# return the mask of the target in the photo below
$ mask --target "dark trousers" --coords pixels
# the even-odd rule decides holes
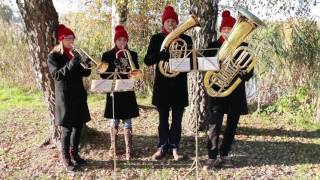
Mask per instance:
[[[83,126],[84,125],[80,125],[78,126],[61,126],[62,133],[61,136],[61,143],[62,153],[63,155],[68,156],[71,150],[72,151],[78,154],[79,148],[78,150],[80,141],[81,133]]]
[[[227,121],[225,130],[223,135],[223,139],[220,148],[219,147],[219,136],[221,129],[224,114],[213,110],[212,115],[212,119],[209,123],[208,138],[208,147],[207,145],[208,151],[208,155],[210,159],[215,159],[217,156],[219,152],[221,156],[227,156],[229,152],[231,149],[232,144],[234,140],[235,135],[238,122],[239,122],[240,114],[228,114],[227,117]]]
[[[164,149],[179,148],[180,141],[181,137],[181,133],[182,125],[181,127],[182,118],[184,110],[184,107],[158,107],[159,117],[159,127],[158,125],[159,141],[158,148],[160,147]],[[169,128],[169,114],[170,108],[172,111],[172,122]]]

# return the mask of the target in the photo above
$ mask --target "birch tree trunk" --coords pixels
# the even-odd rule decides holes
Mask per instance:
[[[192,0],[191,3],[192,7],[192,11],[198,18],[200,22],[201,29],[199,30],[195,29],[193,32],[193,36],[194,44],[195,48],[206,48],[211,41],[216,38],[216,34],[217,34],[215,29],[217,20],[218,12],[218,0]],[[204,73],[198,72],[191,72],[188,76],[189,86],[189,90],[190,110],[188,120],[188,129],[194,132],[196,129],[196,123],[198,120],[199,126],[199,130],[207,130],[207,119],[211,118],[210,113],[207,107],[207,102],[208,98],[203,85],[203,81]]]
[[[27,0],[16,0],[19,9],[23,19],[26,33],[28,38],[28,43],[30,54],[31,55],[30,60],[33,65],[36,78],[38,84],[43,93],[46,103],[47,101],[50,121],[52,127],[52,131],[50,132],[49,137],[44,144],[48,144],[53,141],[58,139],[59,135],[59,129],[54,124],[54,106],[55,108],[54,99],[54,82],[49,72],[47,64],[47,57],[50,51],[55,44],[55,38],[54,34],[55,30],[58,25],[58,15],[54,7],[52,0]]]

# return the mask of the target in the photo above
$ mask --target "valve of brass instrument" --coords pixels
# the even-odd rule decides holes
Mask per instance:
[[[89,54],[82,49],[77,47],[73,47],[73,51],[76,51],[79,55],[80,53],[81,59],[81,66],[85,69],[93,69],[92,65],[93,66],[94,66],[97,72],[97,73],[101,74],[105,72],[108,68],[109,64],[104,62],[99,62],[99,63],[92,58]]]
[[[123,54],[126,59],[128,59],[130,67],[129,78],[141,79],[143,76],[143,74],[141,70],[137,69],[133,61],[130,51],[126,49],[120,49],[122,50],[118,50],[116,54],[116,57],[118,60],[120,53],[124,53]]]

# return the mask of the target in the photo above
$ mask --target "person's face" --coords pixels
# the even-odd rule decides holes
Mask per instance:
[[[164,27],[166,31],[170,33],[171,32],[177,27],[177,23],[176,20],[175,20],[171,18],[167,19],[164,23]]]
[[[124,37],[119,37],[115,42],[116,45],[119,50],[125,49],[127,45],[127,39]]]
[[[227,39],[232,29],[232,27],[223,27],[221,30],[221,36],[225,39]]]
[[[63,45],[65,48],[69,48],[69,49],[73,48],[74,41],[74,37],[67,37],[69,38],[64,38],[62,41]]]

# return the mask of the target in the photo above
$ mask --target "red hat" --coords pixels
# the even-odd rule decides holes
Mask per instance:
[[[72,30],[68,28],[64,25],[63,24],[59,24],[57,29],[56,32],[56,38],[58,41],[62,41],[65,38],[70,36],[74,36],[72,37],[75,38],[75,36]]]
[[[225,9],[222,13],[222,19],[220,27],[220,32],[222,28],[225,27],[231,27],[231,29],[234,25],[236,21],[237,20],[230,15],[230,11],[226,10]]]
[[[124,27],[125,26],[119,25],[118,24],[115,28],[115,32],[114,39],[115,42],[118,38],[123,37],[127,39],[128,42],[129,39],[128,34]]]
[[[170,18],[176,20],[177,24],[179,23],[178,16],[173,7],[169,5],[167,6],[166,6],[163,12],[162,17],[162,23],[163,25],[165,21]]]

